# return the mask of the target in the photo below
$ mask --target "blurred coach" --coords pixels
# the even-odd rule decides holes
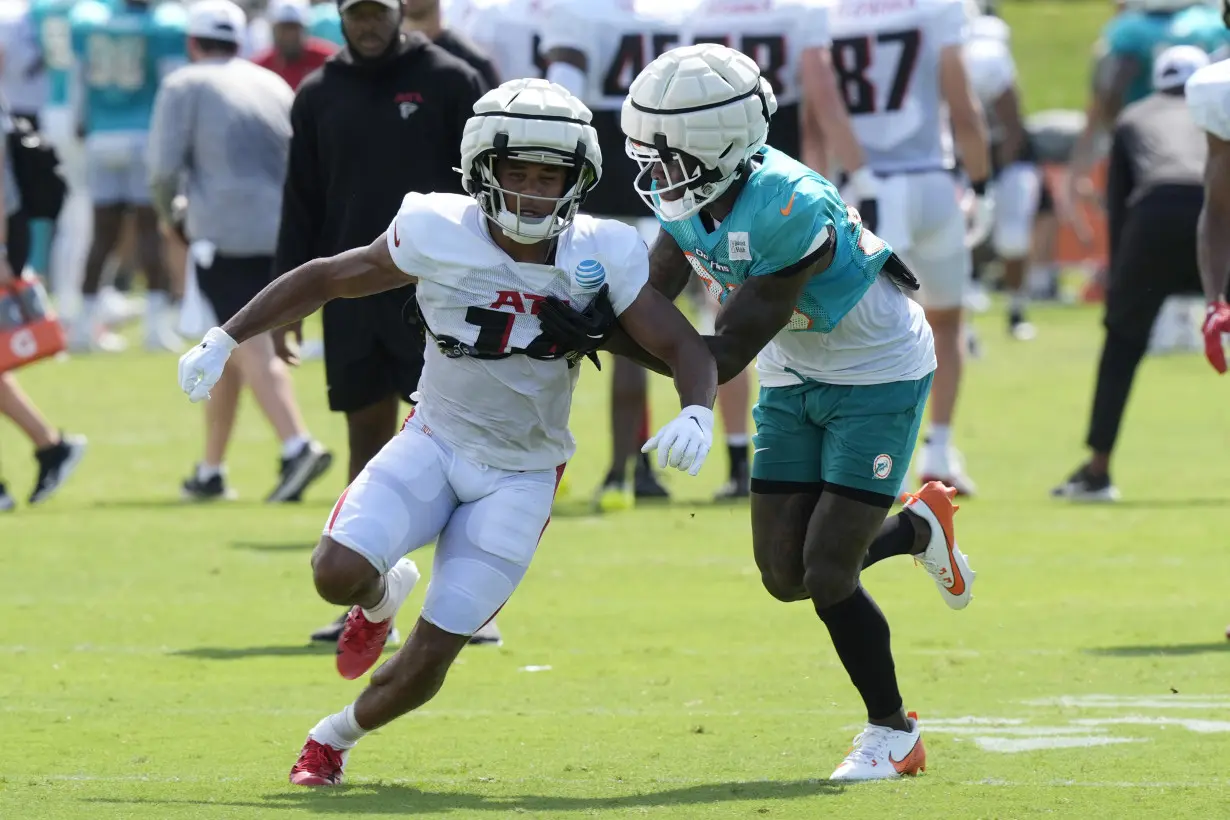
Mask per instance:
[[[164,80],[155,100],[147,160],[153,205],[166,231],[176,222],[171,205],[183,184],[187,192],[186,236],[196,267],[200,287],[221,324],[229,319],[272,280],[274,252],[290,136],[289,113],[293,95],[286,83],[273,73],[236,56],[247,24],[243,12],[230,0],[200,0],[191,7],[187,34],[191,65],[176,70]],[[271,337],[266,333],[239,346],[234,353],[238,369],[229,385],[219,384],[205,408],[207,428],[204,459],[183,485],[184,496],[198,501],[226,496],[222,461],[232,429],[241,385],[247,383],[282,444],[278,481],[266,499],[271,502],[293,501],[328,468],[332,456],[308,434],[296,402],[288,370],[275,354]]]

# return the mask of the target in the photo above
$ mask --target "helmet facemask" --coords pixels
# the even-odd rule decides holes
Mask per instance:
[[[705,168],[700,160],[670,148],[663,134],[657,134],[655,138],[656,145],[650,146],[628,138],[625,142],[625,153],[638,164],[640,170],[633,183],[636,193],[652,211],[665,221],[678,221],[690,218],[720,197],[738,177],[744,167],[742,163],[731,173],[723,177],[717,168]],[[656,179],[654,171],[659,169],[664,184]]]

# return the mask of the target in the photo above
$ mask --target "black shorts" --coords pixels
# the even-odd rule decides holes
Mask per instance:
[[[1040,176],[1039,197],[1037,209],[1037,215],[1054,215],[1055,211],[1055,203],[1050,184],[1044,171]]]
[[[196,273],[200,290],[210,304],[220,325],[228,321],[256,295],[273,280],[274,261],[272,256],[232,256],[216,255],[208,269],[197,265]]]
[[[1193,186],[1173,186],[1154,190],[1128,209],[1121,232],[1112,251],[1104,324],[1108,330],[1130,339],[1146,340],[1163,303],[1170,295],[1201,292],[1196,246],[1197,224],[1203,201],[1203,189]]]
[[[413,299],[414,289],[409,287],[357,299],[339,299],[326,304],[323,310],[323,319],[328,400],[331,411],[349,413],[358,411],[395,395],[408,402],[412,393],[416,390],[423,366],[424,343],[420,325],[406,320],[416,315],[406,304]]]

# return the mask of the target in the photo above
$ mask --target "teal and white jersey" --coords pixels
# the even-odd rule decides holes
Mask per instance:
[[[1149,95],[1152,91],[1152,69],[1154,60],[1163,50],[1176,45],[1194,45],[1211,54],[1228,43],[1228,35],[1219,9],[1193,0],[1191,7],[1170,13],[1138,11],[1126,11],[1111,20],[1103,30],[1100,48],[1112,56],[1132,59],[1140,67],[1123,100],[1125,105]]]
[[[728,217],[710,233],[699,215],[678,222],[661,221],[712,295],[721,302],[752,276],[770,276],[796,267],[821,247],[832,231],[836,242],[831,266],[808,283],[789,322],[759,356],[758,369],[763,386],[785,386],[807,379],[838,384],[873,384],[922,378],[935,368],[933,339],[921,309],[880,272],[893,250],[863,226],[856,210],[847,207],[830,181],[782,152],[769,147],[763,148]]]
[[[342,31],[340,14],[336,3],[326,1],[312,6],[309,30],[310,36],[319,38],[333,43],[341,47],[346,46]]]
[[[69,15],[77,0],[33,0],[30,11],[32,26],[42,58],[48,84],[47,106],[64,107],[70,105],[70,92],[74,60]]]
[[[170,0],[151,7],[86,0],[75,5],[70,15],[74,55],[79,64],[77,72],[83,87],[86,133],[148,130],[155,96],[162,77],[187,62],[186,43],[187,12],[184,6]]]

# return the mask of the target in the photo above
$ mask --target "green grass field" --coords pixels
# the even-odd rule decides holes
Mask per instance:
[[[360,691],[335,675],[331,654],[305,646],[306,631],[334,613],[314,595],[306,562],[344,475],[336,469],[301,507],[267,508],[257,501],[270,484],[276,453],[253,406],[245,405],[230,467],[244,502],[191,508],[176,503],[176,483],[198,453],[199,413],[174,388],[174,358],[139,355],[38,365],[24,382],[61,424],[90,435],[92,450],[72,484],[49,506],[0,518],[0,818],[221,818],[435,814],[463,817],[531,816],[794,817],[1218,817],[1230,800],[1230,781],[1218,762],[1230,754],[1230,652],[1224,535],[1230,523],[1226,386],[1198,355],[1146,360],[1128,417],[1115,474],[1127,500],[1115,509],[1055,504],[1045,491],[1078,462],[1099,338],[1093,309],[1053,308],[1039,312],[1041,336],[1028,346],[1008,343],[995,313],[981,319],[988,355],[971,365],[958,437],[985,492],[957,515],[961,540],[980,576],[971,608],[956,614],[945,607],[925,574],[903,558],[877,566],[864,579],[891,619],[902,691],[927,724],[930,771],[917,781],[844,788],[824,782],[859,726],[860,704],[809,606],[778,604],[762,591],[750,555],[747,508],[704,503],[725,472],[720,451],[698,479],[671,478],[678,504],[603,518],[587,515],[585,500],[605,461],[605,382],[587,371],[573,412],[582,450],[571,467],[572,495],[561,502],[528,579],[501,616],[507,646],[466,650],[441,695],[424,710],[366,739],[350,760],[350,788],[324,793],[290,789],[284,779],[308,728]],[[297,377],[313,429],[341,451],[341,421],[323,409],[320,365],[308,364]],[[22,490],[32,481],[24,443],[5,425],[0,434],[7,476]],[[670,386],[662,379],[653,388],[658,418],[671,413]]]
[[[946,609],[926,575],[903,558],[878,565],[863,579],[892,621],[898,671],[906,701],[924,719],[930,771],[919,780],[845,787],[825,782],[864,718],[858,700],[809,606],[777,604],[761,588],[751,557],[747,507],[705,503],[726,469],[720,447],[700,478],[669,477],[677,503],[602,518],[588,514],[587,497],[606,463],[606,380],[587,367],[572,418],[582,446],[533,569],[501,618],[505,647],[466,649],[441,695],[423,710],[367,738],[349,761],[349,787],[326,792],[290,789],[285,777],[310,726],[356,697],[361,685],[337,677],[331,653],[307,646],[306,632],[336,613],[315,596],[308,569],[309,552],[345,476],[338,467],[299,506],[270,508],[258,503],[272,482],[277,450],[253,405],[244,404],[229,471],[244,500],[218,507],[178,504],[178,482],[198,455],[202,421],[174,385],[175,357],[140,354],[41,364],[21,374],[27,389],[59,424],[90,437],[92,450],[72,483],[49,506],[0,517],[0,818],[274,818],[436,815],[461,818],[623,816],[679,817],[1138,818],[1223,817],[1230,802],[1230,644],[1221,633],[1230,616],[1225,534],[1230,528],[1228,388],[1198,355],[1146,360],[1136,386],[1113,471],[1126,500],[1115,508],[1070,507],[1046,495],[1079,461],[1100,335],[1095,309],[1054,307],[1037,311],[1040,339],[1024,346],[1005,340],[998,312],[978,319],[987,355],[971,364],[956,434],[983,492],[957,515],[960,541],[980,574],[973,605],[959,614]],[[1030,109],[1083,104],[1089,44],[1108,11],[1105,2],[1021,2],[1008,5]],[[343,421],[325,411],[319,362],[299,371],[300,397],[315,434],[345,453]],[[0,424],[0,454],[9,484],[23,494],[34,480],[27,442]],[[668,383],[654,385],[655,419],[670,417],[673,401]],[[401,617],[405,627],[422,599],[422,583]]]

